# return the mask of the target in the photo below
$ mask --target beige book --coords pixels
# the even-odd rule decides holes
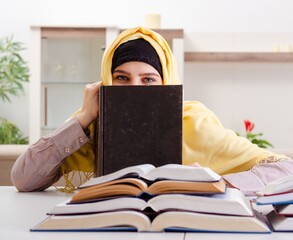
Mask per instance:
[[[143,213],[135,211],[117,211],[111,212],[94,214],[72,215],[59,216],[53,215],[31,229],[31,231],[112,231],[121,231],[123,230],[128,231],[132,230],[142,232],[160,232],[168,230],[183,231],[220,232],[249,232],[266,233],[271,231],[266,224],[259,218],[256,215],[251,217],[208,214],[190,212],[176,211],[163,212],[156,217],[152,221]]]
[[[225,193],[198,195],[176,194],[164,194],[156,196],[147,201],[134,197],[125,197],[111,198],[106,200],[74,204],[70,203],[70,199],[55,206],[48,214],[70,214],[89,213],[93,213],[132,209],[133,210],[142,211],[147,211],[148,208],[155,212],[159,212],[175,210],[184,211],[231,215],[252,216],[254,213],[250,201],[246,198],[242,192],[237,189],[232,188],[228,188]]]

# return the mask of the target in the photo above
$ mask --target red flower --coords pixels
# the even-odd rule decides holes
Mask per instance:
[[[244,120],[246,131],[247,133],[251,133],[253,131],[255,124],[252,122],[248,120]]]

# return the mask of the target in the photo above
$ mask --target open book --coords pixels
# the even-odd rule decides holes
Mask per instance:
[[[180,211],[172,211],[164,212],[156,216],[152,222],[144,213],[133,211],[116,211],[114,212],[110,212],[93,214],[71,215],[62,215],[64,216],[53,215],[31,229],[31,231],[110,231],[121,230],[145,232],[143,231],[159,232],[168,230],[179,231],[221,232],[270,232],[270,230],[260,217],[259,219],[256,215],[251,217],[206,214]]]
[[[197,193],[223,193],[226,189],[226,185],[223,179],[209,168],[186,166],[174,164],[169,164],[156,168],[152,165],[144,164],[123,169],[111,174],[91,179],[86,184],[82,185],[80,190],[72,197],[71,202],[73,203],[89,201],[93,201],[104,198],[119,196],[128,196],[145,197],[149,198],[155,195],[161,194],[176,193],[194,194]]]
[[[165,194],[156,196],[147,201],[139,198],[131,197],[110,198],[110,199],[100,201],[74,204],[70,203],[70,199],[55,206],[48,214],[67,214],[90,213],[113,211],[130,209],[140,211],[149,211],[146,209],[151,208],[155,213],[177,209],[177,210],[218,214],[232,215],[253,216],[253,212],[250,201],[245,198],[244,194],[237,189],[227,188],[226,193],[222,194],[197,195],[175,194]]]
[[[292,203],[288,204],[274,205],[273,206],[275,212],[279,215],[285,215],[283,216],[293,217],[293,200]]]
[[[280,232],[293,232],[293,217],[289,217],[276,213],[274,210],[267,214],[267,218],[272,227],[273,231]]]
[[[94,201],[100,199],[112,197],[127,196],[131,196],[145,198],[149,198],[155,195],[161,194],[180,193],[190,194],[201,193],[211,194],[214,193],[223,193],[226,189],[226,185],[223,179],[216,182],[200,182],[182,181],[164,180],[155,182],[148,186],[147,183],[140,179],[132,178],[127,178],[123,179],[120,179],[109,182],[91,186],[91,187],[84,188],[75,193],[71,199],[71,203]]]
[[[109,174],[91,179],[84,184],[79,187],[82,188],[91,186],[112,181],[120,178],[131,177],[135,177],[144,179],[150,181],[154,181],[162,179],[176,180],[191,181],[202,181],[204,182],[219,181],[222,177],[216,173],[209,168],[203,167],[186,166],[179,164],[169,164],[161,166],[156,168],[156,167],[150,164],[141,164],[143,165],[138,165],[125,168]]]
[[[289,204],[293,204],[293,192],[288,192],[286,193],[271,195],[257,196],[256,200],[256,204],[261,205],[267,205],[271,204],[278,205]]]
[[[266,185],[262,190],[257,192],[256,194],[260,196],[267,195],[271,195],[284,193],[289,192],[293,192],[293,175],[289,175],[271,182]]]

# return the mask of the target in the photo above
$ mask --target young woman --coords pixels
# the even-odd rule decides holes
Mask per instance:
[[[14,184],[19,191],[36,191],[43,190],[55,183],[63,175],[67,181],[66,186],[67,192],[75,188],[69,180],[70,175],[78,171],[83,173],[88,177],[92,176],[94,168],[93,133],[93,122],[98,116],[98,101],[99,89],[101,85],[154,85],[181,84],[178,76],[175,62],[169,46],[162,36],[148,29],[140,27],[123,31],[105,51],[102,63],[102,82],[86,85],[82,108],[60,127],[49,136],[43,137],[18,158],[11,171],[11,177]],[[238,136],[232,131],[224,128],[218,118],[200,102],[186,101],[184,105],[183,120],[183,164],[187,165],[198,164],[209,167],[224,177],[227,182],[247,194],[251,194],[265,186],[268,182],[293,173],[293,160],[283,155],[278,155],[260,148],[246,139]]]

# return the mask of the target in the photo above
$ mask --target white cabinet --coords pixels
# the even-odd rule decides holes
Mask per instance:
[[[105,38],[42,38],[41,43],[41,107],[42,111],[41,116],[41,135],[45,135],[58,127],[81,106],[83,97],[83,91],[85,84],[95,82],[100,80],[100,68],[102,56],[105,44]]]
[[[86,84],[99,81],[102,56],[105,47],[109,45],[121,30],[115,27],[63,27],[33,26],[30,30],[31,43],[29,48],[30,52],[30,57],[29,62],[31,74],[30,81],[30,95],[29,134],[30,144],[35,142],[42,136],[51,132],[59,126],[78,109],[82,106],[83,94],[83,90]],[[158,32],[164,36],[171,46],[176,59],[180,76],[183,80],[184,48],[183,30],[171,29],[159,29]]]
[[[83,90],[86,84],[100,80],[100,71],[101,61],[104,49],[119,33],[118,27],[98,27],[94,28],[88,27],[59,27],[35,26],[30,29],[31,44],[30,45],[30,58],[29,62],[31,74],[30,81],[30,94],[29,135],[30,143],[34,142],[42,136],[51,132],[59,126],[77,110],[81,107],[82,103]]]

